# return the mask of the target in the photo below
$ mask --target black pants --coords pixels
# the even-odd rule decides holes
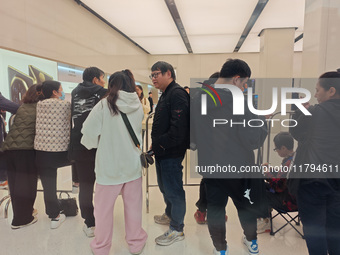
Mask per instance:
[[[79,182],[79,203],[82,217],[85,221],[86,227],[91,227],[95,226],[95,220],[93,212],[94,211],[93,202],[93,195],[95,179],[95,174],[94,170],[95,166],[95,158],[96,150],[87,150],[82,151],[73,151],[75,162],[75,168],[77,171]]]
[[[206,212],[207,210],[207,199],[205,183],[205,179],[203,178],[202,177],[200,184],[199,196],[199,200],[196,202],[196,206],[200,212]],[[225,206],[226,206],[228,201],[228,197],[226,197],[225,202]]]
[[[14,217],[13,216],[12,225],[14,226],[18,226],[27,224],[33,220],[32,211],[33,213],[33,206],[36,198],[37,188],[37,168],[35,162],[35,150],[13,150],[11,151],[6,151],[6,155],[8,174],[8,180]]]
[[[72,163],[72,182],[75,183],[79,183],[78,173],[76,169],[75,163],[73,161]]]
[[[257,215],[248,210],[244,205],[244,189],[244,181],[241,179],[205,179],[208,206],[207,213],[208,228],[213,242],[214,247],[218,250],[225,250],[227,242],[226,241],[225,209],[226,202],[228,197],[232,199],[237,209],[240,222],[247,240],[252,240],[257,239]]]
[[[298,191],[298,208],[303,226],[304,234],[308,249],[310,255],[336,255],[340,254],[340,191],[330,187],[330,186],[323,183],[315,182],[316,183],[301,184]]]
[[[205,183],[205,179],[201,179],[199,193],[199,199],[196,203],[196,205],[199,211],[204,212],[208,211],[207,210],[207,205],[206,192]]]
[[[6,159],[6,155],[4,153],[0,152],[0,182],[6,181],[7,179],[7,170]]]
[[[47,215],[51,218],[56,218],[60,212],[60,208],[57,196],[57,168],[66,166],[71,164],[70,163],[67,156],[67,151],[63,152],[52,152],[36,151],[36,162],[38,170],[44,191],[44,195],[45,209]]]

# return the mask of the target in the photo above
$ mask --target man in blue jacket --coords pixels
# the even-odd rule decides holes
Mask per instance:
[[[159,187],[163,195],[166,206],[165,213],[154,217],[155,222],[161,224],[170,224],[169,230],[155,239],[157,244],[165,246],[184,239],[184,235],[183,231],[184,225],[184,218],[186,210],[185,192],[183,188],[182,175],[182,162],[187,148],[189,144],[189,95],[182,87],[175,82],[176,77],[173,67],[168,63],[160,61],[152,66],[151,70],[152,72],[150,76],[155,87],[163,92],[158,102],[155,113],[154,118],[151,136],[152,140],[152,150],[155,152],[157,179]]]

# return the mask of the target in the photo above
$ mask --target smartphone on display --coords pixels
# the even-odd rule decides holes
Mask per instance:
[[[27,75],[11,66],[8,66],[8,77],[10,90],[11,98],[12,101],[18,104],[21,104],[21,100],[24,94],[25,94],[29,87],[33,85],[33,78],[28,75]]]

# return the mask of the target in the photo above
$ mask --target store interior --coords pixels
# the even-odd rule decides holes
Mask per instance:
[[[137,0],[121,1],[37,0],[22,0],[10,1],[0,0],[0,93],[13,101],[19,100],[29,86],[42,80],[51,79],[60,81],[66,94],[66,100],[70,100],[70,93],[82,80],[82,71],[88,66],[96,66],[105,71],[105,81],[113,72],[126,69],[131,69],[137,84],[143,86],[144,96],[151,92],[156,105],[161,92],[154,87],[149,77],[152,64],[161,60],[173,64],[178,82],[181,86],[195,87],[197,80],[205,80],[213,73],[220,70],[223,63],[230,58],[238,58],[247,62],[251,69],[258,109],[270,109],[273,88],[303,88],[309,90],[312,104],[317,102],[314,97],[316,80],[322,73],[340,68],[340,51],[338,45],[340,38],[340,0],[266,0],[210,1],[198,0],[176,1],[177,9],[182,20],[177,24],[169,5],[175,1]],[[90,240],[82,231],[83,221],[80,215],[67,218],[65,224],[55,230],[49,229],[49,220],[45,212],[41,182],[35,206],[38,211],[38,223],[26,228],[13,231],[10,226],[12,217],[11,205],[8,199],[1,200],[8,195],[8,190],[0,190],[0,234],[1,254],[16,255],[27,255],[92,254],[89,246]],[[213,247],[206,224],[198,225],[194,218],[198,196],[200,177],[191,173],[190,163],[196,156],[188,151],[186,157],[184,169],[187,212],[185,218],[185,241],[166,247],[156,245],[154,239],[168,229],[164,226],[155,224],[153,218],[155,214],[163,214],[165,206],[157,185],[155,165],[149,166],[148,175],[143,175],[143,226],[149,237],[143,254],[181,255],[212,254]],[[305,241],[291,226],[287,226],[273,236],[268,233],[258,235],[260,254],[265,255],[308,255]],[[230,200],[225,211],[228,216],[227,227],[227,237],[231,255],[246,255],[241,239],[242,231],[234,204]],[[113,244],[110,254],[123,255],[130,254],[125,241],[123,203],[120,195],[115,206]],[[282,160],[273,151],[272,138],[278,133],[289,129],[281,125],[271,127],[270,139],[265,142],[262,153],[262,161],[278,165]],[[73,198],[78,194],[72,192],[71,166],[58,169],[58,190],[68,190]],[[285,223],[283,219],[277,218],[274,223],[274,229]],[[286,119],[291,109],[287,107],[287,116],[277,115],[279,119]],[[257,19],[249,26],[255,13]],[[282,111],[280,104],[274,112]],[[146,138],[150,145],[150,133]],[[183,40],[183,29],[187,37]],[[303,226],[296,226],[301,231]]]

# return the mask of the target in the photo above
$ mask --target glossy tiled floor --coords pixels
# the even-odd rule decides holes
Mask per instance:
[[[10,228],[12,214],[10,211],[8,220],[4,218],[4,206],[0,206],[0,254],[11,255],[91,255],[89,244],[91,240],[85,236],[82,230],[83,222],[80,216],[70,217],[57,229],[53,230],[49,228],[49,220],[44,212],[44,206],[42,192],[38,192],[35,208],[39,211],[37,223],[28,227],[16,230]],[[155,244],[154,239],[167,230],[166,226],[158,225],[154,223],[153,218],[154,214],[160,214],[164,212],[164,204],[160,193],[157,186],[150,188],[150,213],[146,214],[145,203],[143,210],[143,225],[149,236],[143,255],[152,255],[156,254],[165,255],[197,255],[212,254],[213,246],[208,232],[207,225],[198,225],[194,220],[193,215],[196,210],[195,203],[198,197],[198,187],[195,186],[185,187],[186,192],[187,206],[187,213],[185,219],[185,240],[166,247],[162,247]],[[259,242],[260,254],[265,255],[304,255],[308,254],[304,240],[290,227],[286,227],[273,237],[268,234],[261,234],[258,238]],[[243,255],[247,254],[244,249],[241,240],[242,233],[240,225],[234,205],[230,202],[227,207],[227,213],[229,217],[227,225],[227,238],[230,251],[229,255]],[[121,197],[119,197],[116,204],[115,211],[113,244],[110,254],[123,255],[129,254],[124,238],[125,234],[124,229],[124,217]],[[58,189],[71,189],[71,174],[70,168],[64,168],[59,170],[58,177]],[[150,183],[155,185],[154,169],[150,168]],[[8,192],[0,190],[0,199]],[[198,183],[198,179],[190,181]]]

